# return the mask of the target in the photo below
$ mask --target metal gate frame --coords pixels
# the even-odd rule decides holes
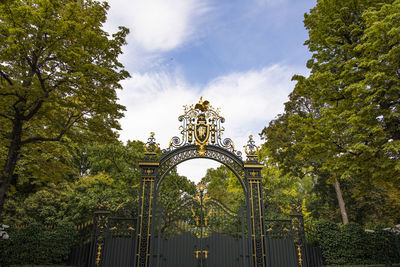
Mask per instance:
[[[152,233],[153,238],[152,253],[153,258],[151,265],[155,267],[165,266],[166,262],[160,263],[162,261],[171,260],[176,262],[172,265],[169,262],[169,266],[192,266],[195,264],[200,267],[207,266],[248,267],[253,266],[250,261],[249,242],[248,236],[246,233],[249,225],[245,218],[244,213],[247,209],[243,206],[236,212],[231,210],[218,200],[210,197],[205,191],[205,185],[201,183],[198,186],[198,192],[195,196],[184,199],[173,210],[165,211],[160,207],[157,208],[155,223],[156,227]],[[188,252],[177,260],[173,257],[177,250],[186,250],[190,247],[195,248],[192,253]],[[161,243],[175,242],[177,237],[182,244],[176,244],[172,252],[169,245],[161,246]],[[225,250],[221,250],[217,244],[223,244],[230,249]],[[216,260],[215,255],[217,254],[224,257],[223,261]],[[215,249],[210,251],[210,247]]]
[[[153,219],[158,189],[165,175],[174,167],[184,161],[197,158],[205,158],[217,161],[225,165],[236,175],[242,186],[245,195],[247,211],[247,218],[250,223],[249,235],[252,245],[253,265],[257,267],[266,267],[266,253],[263,200],[262,195],[262,181],[261,170],[264,166],[257,161],[258,149],[251,135],[245,148],[246,160],[242,160],[240,151],[236,150],[231,139],[221,137],[225,128],[220,125],[226,120],[219,113],[219,109],[212,108],[208,101],[203,101],[201,97],[197,105],[186,106],[183,114],[178,119],[183,123],[180,128],[182,137],[172,137],[169,147],[161,152],[152,132],[145,146],[145,159],[139,163],[141,170],[141,177],[139,207],[139,213],[137,229],[135,267],[149,267],[151,260],[151,243],[154,242],[152,235],[154,227]]]

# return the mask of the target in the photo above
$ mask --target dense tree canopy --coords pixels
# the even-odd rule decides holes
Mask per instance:
[[[305,17],[304,23],[309,32],[309,38],[305,43],[313,54],[307,65],[310,69],[310,75],[306,77],[296,75],[292,78],[297,81],[294,91],[290,94],[290,100],[285,105],[285,112],[276,119],[263,131],[262,135],[266,140],[265,147],[268,152],[269,160],[278,163],[284,175],[289,174],[302,178],[311,173],[316,180],[316,189],[320,196],[329,195],[323,185],[327,183],[334,185],[344,223],[347,223],[347,210],[351,210],[350,220],[381,220],[392,222],[400,220],[398,212],[394,214],[388,211],[387,207],[398,207],[400,203],[398,196],[400,188],[400,141],[399,137],[400,123],[399,110],[400,106],[399,37],[400,24],[399,19],[399,1],[372,0],[368,1],[329,1],[318,1],[316,6]],[[380,202],[376,203],[370,199],[372,194]],[[376,212],[367,214],[365,210],[372,210]],[[345,202],[351,204],[351,208],[345,206]]]
[[[21,154],[28,162],[35,158],[42,170],[47,169],[46,164],[60,160],[60,151],[52,152],[49,160],[46,155],[47,150],[57,150],[61,148],[49,147],[44,142],[50,142],[89,139],[115,139],[114,129],[119,129],[118,119],[122,117],[124,108],[117,103],[116,89],[121,88],[119,82],[129,75],[118,60],[128,29],[120,27],[118,32],[111,36],[102,29],[108,7],[107,2],[63,0],[59,1],[36,0],[32,1],[21,0],[1,1],[0,9],[0,122],[2,126],[0,130],[0,164],[1,168],[0,181],[0,215],[2,210],[5,195],[10,185],[26,165],[21,160]]]

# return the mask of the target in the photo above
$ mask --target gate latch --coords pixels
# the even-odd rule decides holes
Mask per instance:
[[[196,259],[199,259],[199,254],[202,255],[200,254],[204,254],[204,258],[207,259],[208,255],[208,252],[210,251],[202,250],[196,250],[198,251],[194,251]]]

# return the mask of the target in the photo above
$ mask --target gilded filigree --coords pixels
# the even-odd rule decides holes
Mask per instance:
[[[248,142],[246,146],[244,146],[244,150],[248,161],[257,161],[257,159],[259,151],[259,147],[256,146],[252,135],[250,135],[249,138]]]
[[[220,115],[220,109],[213,108],[207,100],[203,101],[202,96],[196,105],[184,106],[184,114],[177,119],[183,124],[178,128],[181,132],[181,137],[176,136],[172,138],[169,144],[169,148],[164,151],[167,152],[186,145],[191,145],[193,144],[198,146],[198,152],[199,156],[205,156],[206,152],[206,146],[211,145],[218,146],[228,150],[241,158],[241,152],[235,149],[233,141],[229,138],[223,138],[224,127],[221,124],[225,122],[225,118]]]
[[[160,148],[159,149],[159,144],[154,140],[156,140],[154,136],[155,136],[155,133],[153,132],[151,132],[147,142],[143,146],[146,155],[147,154],[156,154],[156,152],[158,152]]]

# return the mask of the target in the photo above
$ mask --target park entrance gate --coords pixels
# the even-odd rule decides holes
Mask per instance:
[[[228,266],[249,266],[254,267],[267,266],[264,215],[262,195],[261,172],[263,165],[258,162],[257,158],[258,150],[251,136],[245,148],[246,160],[242,161],[241,152],[236,150],[231,139],[222,137],[224,129],[221,125],[224,121],[218,110],[211,107],[208,101],[203,101],[201,97],[197,105],[185,106],[183,115],[178,118],[182,123],[181,128],[181,137],[173,137],[170,142],[169,148],[161,151],[152,133],[145,147],[146,158],[139,163],[141,170],[141,178],[139,208],[139,215],[136,229],[137,233],[136,244],[135,267],[171,266],[178,267],[196,266],[205,267]],[[224,206],[217,200],[209,198],[204,194],[204,189],[200,188],[197,197],[184,200],[179,207],[172,211],[163,211],[157,204],[158,191],[164,177],[170,170],[181,162],[196,158],[207,158],[220,162],[229,168],[237,177],[242,186],[245,197],[245,202],[242,210],[235,213]]]
[[[69,260],[76,266],[105,267],[121,266],[150,267],[225,267],[312,267],[322,265],[320,253],[306,244],[301,206],[297,206],[289,220],[267,220],[264,216],[264,208],[262,195],[261,170],[263,166],[257,160],[258,149],[251,136],[245,148],[246,159],[242,161],[241,152],[236,150],[231,139],[222,139],[224,128],[220,125],[225,121],[214,108],[200,98],[200,102],[193,106],[185,106],[184,114],[178,118],[182,122],[181,137],[173,137],[168,148],[160,151],[153,132],[145,146],[145,159],[139,163],[141,176],[138,218],[118,218],[107,207],[107,201],[100,202],[99,209],[94,213],[92,241],[82,254],[79,247]],[[199,183],[197,195],[184,197],[179,205],[172,210],[164,210],[157,202],[158,193],[165,175],[173,168],[182,162],[197,158],[205,158],[217,161],[225,165],[235,174],[243,189],[244,200],[240,209],[234,212],[217,200],[208,196],[205,185]]]
[[[158,216],[154,233],[155,237],[152,245],[153,249],[153,260],[151,265],[159,267],[194,266],[206,267],[207,266],[230,267],[239,267],[250,266],[250,262],[248,241],[243,213],[244,209],[242,209],[237,213],[232,211],[217,200],[209,197],[206,192],[203,184],[199,184],[198,189],[199,193],[194,197],[185,198],[178,207],[170,211],[160,211]]]

